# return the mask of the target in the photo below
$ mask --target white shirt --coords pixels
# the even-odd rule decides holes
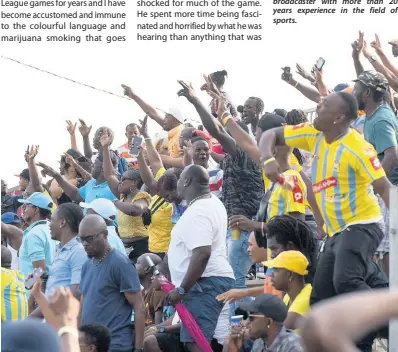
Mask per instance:
[[[227,215],[226,210],[222,202],[215,196],[211,194],[211,198],[200,199],[196,201],[190,206],[186,210],[174,227],[171,233],[171,241],[168,253],[169,267],[173,284],[180,286],[187,272],[192,256],[192,251],[196,248],[206,246],[211,246],[211,254],[208,263],[201,277],[225,277],[234,278],[233,271],[228,261],[226,247],[227,219]]]
[[[125,255],[127,255],[126,252],[124,245],[122,241],[116,232],[116,230],[114,226],[107,226],[108,234],[108,241],[111,247]]]

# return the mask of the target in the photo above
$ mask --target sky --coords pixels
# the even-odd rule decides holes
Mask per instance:
[[[191,82],[198,91],[203,82],[202,74],[225,69],[228,73],[225,89],[230,95],[236,106],[242,104],[250,96],[258,96],[264,100],[266,111],[272,111],[276,108],[293,109],[311,109],[316,105],[305,98],[296,90],[281,80],[282,66],[294,67],[297,61],[309,70],[321,55],[325,60],[324,77],[327,84],[332,87],[339,83],[351,81],[355,76],[350,43],[357,38],[359,28],[365,31],[365,37],[370,43],[375,32],[380,35],[384,49],[391,56],[391,50],[387,42],[398,35],[391,30],[396,26],[396,15],[332,15],[300,16],[296,25],[272,25],[272,5],[264,6],[262,41],[227,42],[223,43],[215,42],[198,43],[192,42],[139,42],[135,40],[136,34],[135,1],[131,1],[126,9],[128,19],[127,42],[114,44],[98,43],[45,43],[25,44],[1,43],[0,54],[84,83],[119,94],[123,94],[120,84],[130,85],[144,100],[156,107],[166,110],[170,107],[177,106],[182,110],[185,118],[198,120],[196,112],[184,98],[178,98],[176,93],[180,89],[177,78]],[[24,155],[27,145],[37,144],[41,146],[37,160],[56,167],[61,154],[71,146],[65,120],[76,121],[80,117],[93,126],[93,132],[100,126],[110,127],[115,133],[114,148],[125,142],[124,130],[127,124],[143,118],[144,114],[134,102],[97,91],[0,58],[1,128],[1,176],[11,187],[17,184],[16,175],[26,167]],[[159,132],[159,127],[153,122],[148,126],[152,134]],[[210,99],[206,94],[199,92],[200,97],[206,105]],[[78,145],[82,151],[82,139],[77,131]],[[365,59],[365,68],[371,68]]]

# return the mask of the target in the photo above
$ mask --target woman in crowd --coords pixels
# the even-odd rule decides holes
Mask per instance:
[[[121,183],[115,175],[110,156],[109,150],[111,139],[106,129],[105,129],[101,137],[100,141],[102,148],[104,160],[104,175],[112,192],[118,199],[114,201],[115,207],[119,210],[117,215],[118,231],[121,238],[129,254],[129,258],[134,261],[141,255],[148,252],[148,231],[143,223],[142,215],[147,211],[151,198],[148,193],[139,191],[143,184],[139,170],[133,169],[129,169],[123,173]]]

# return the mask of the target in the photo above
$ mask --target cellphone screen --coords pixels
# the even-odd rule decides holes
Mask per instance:
[[[323,67],[325,63],[325,60],[323,58],[319,58],[316,64],[316,66],[319,71],[322,70]]]
[[[130,150],[130,155],[134,156],[138,156],[142,143],[143,140],[141,136],[136,136],[133,138],[132,145],[132,146]]]

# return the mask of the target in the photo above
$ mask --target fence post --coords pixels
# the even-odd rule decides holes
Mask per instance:
[[[390,225],[389,236],[390,244],[389,267],[389,276],[390,290],[398,290],[398,187],[392,187],[390,190],[390,196],[389,219]],[[398,318],[397,318],[390,321],[389,326],[389,351],[398,351]]]

